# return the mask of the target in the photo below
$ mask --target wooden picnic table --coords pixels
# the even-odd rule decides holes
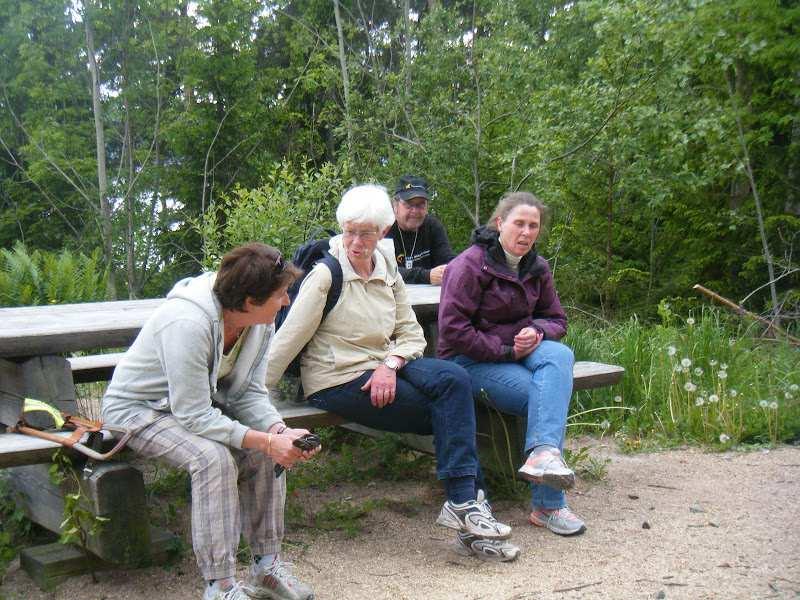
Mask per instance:
[[[28,396],[48,401],[69,412],[75,413],[75,383],[109,380],[123,353],[115,351],[129,346],[150,316],[166,299],[155,299],[85,303],[0,309],[0,423],[16,423],[21,396]],[[87,496],[94,499],[94,512],[109,519],[113,526],[92,540],[91,552],[108,563],[137,564],[145,560],[157,561],[160,553],[174,541],[169,533],[149,528],[142,474],[130,465],[114,462],[95,466],[92,476],[86,480]],[[58,532],[62,519],[63,503],[61,491],[50,484],[46,464],[59,444],[14,433],[0,433],[0,468],[9,468],[14,487],[26,498],[25,509],[33,521]],[[409,298],[428,340],[427,355],[433,355],[438,333],[436,323],[441,287],[428,285],[407,285]],[[61,547],[25,556],[26,570],[43,586],[51,585],[69,572],[64,565],[73,564],[74,558]],[[293,426],[314,427],[326,424],[343,424],[343,418],[305,404],[284,401],[276,404],[286,422]],[[580,361],[574,368],[574,386],[576,390],[610,385],[619,381],[624,371],[620,366]],[[428,451],[432,448],[431,436],[407,436],[409,445]],[[479,418],[479,442],[493,435],[491,418]],[[509,426],[519,428],[514,419],[509,417]],[[89,351],[89,355],[62,357]],[[350,424],[356,430],[374,433]]]
[[[127,347],[131,344],[148,318],[165,300],[165,298],[139,300],[94,302],[75,304],[51,305],[0,309],[0,358],[9,358],[67,353],[105,348]],[[434,314],[439,302],[441,287],[429,285],[407,285],[408,295],[416,312],[429,315]]]

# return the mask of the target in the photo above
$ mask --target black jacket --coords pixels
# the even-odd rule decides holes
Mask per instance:
[[[447,263],[455,257],[444,228],[440,221],[435,217],[429,214],[416,232],[406,232],[401,230],[396,221],[387,235],[394,243],[399,270],[404,281],[413,284],[430,284],[430,270],[435,267]],[[412,259],[412,268],[406,268],[406,258]]]

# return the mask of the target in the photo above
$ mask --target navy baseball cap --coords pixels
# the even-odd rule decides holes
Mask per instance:
[[[395,199],[406,201],[415,198],[422,198],[426,200],[430,200],[427,182],[424,178],[410,175],[404,175],[399,178],[394,195]]]

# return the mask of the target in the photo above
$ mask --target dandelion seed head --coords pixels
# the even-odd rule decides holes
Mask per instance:
[[[728,365],[725,363],[721,363],[720,365],[720,369],[723,370],[723,371],[728,369]]]
[[[677,351],[677,349],[675,346],[671,346],[671,345],[667,347],[667,355],[671,357],[675,355]]]
[[[718,395],[714,394],[711,394],[708,399],[710,403],[716,403],[720,400],[719,399]]]
[[[791,386],[790,384],[789,390],[792,392],[797,392],[800,388],[797,384],[792,384]]]
[[[723,370],[722,370],[720,371],[719,371],[717,375],[718,375],[719,379],[723,380],[727,378],[727,372]]]
[[[613,401],[617,403],[621,403],[622,402],[622,398],[620,395],[616,395],[615,397],[614,395]]]
[[[737,397],[738,393],[737,390],[733,389],[730,389],[729,392],[728,391],[730,397],[733,398]]]
[[[681,365],[686,368],[691,367],[692,363],[692,361],[688,358],[683,358],[681,361]]]
[[[687,325],[691,327],[692,326],[695,324],[695,319],[691,317],[690,317],[686,319],[686,321]]]
[[[682,368],[680,364],[676,364],[674,368],[675,373],[683,371],[682,370]]]
[[[767,408],[769,404],[767,401],[768,400],[762,400],[759,402],[759,406],[762,408]]]
[[[697,376],[701,376],[703,373],[703,369],[700,367],[696,367],[694,370],[694,374]]]
[[[773,401],[769,403],[769,408],[773,410],[777,410],[778,408],[778,403],[775,401]]]
[[[789,400],[793,399],[793,394],[792,396],[791,392],[785,392],[784,397],[785,399]]]
[[[719,437],[719,441],[724,444],[730,441],[730,437],[726,434],[725,433],[721,433]]]
[[[690,381],[689,381],[684,384],[684,389],[688,392],[692,392],[696,391],[697,387],[697,386]]]
[[[717,365],[718,363],[718,361],[714,359],[712,359],[709,361],[709,365],[713,367]]]
[[[699,407],[699,406],[703,406],[705,403],[705,399],[702,397],[697,397],[695,401],[695,405]]]

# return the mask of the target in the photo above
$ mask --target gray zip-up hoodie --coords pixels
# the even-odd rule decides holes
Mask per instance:
[[[271,325],[252,325],[230,374],[219,381],[217,376],[223,351],[222,309],[213,291],[215,273],[206,273],[200,276],[179,281],[167,296],[167,300],[148,320],[132,345],[118,364],[102,402],[102,418],[109,423],[124,424],[134,416],[148,413],[155,419],[165,412],[170,413],[190,432],[240,449],[247,429],[265,431],[282,418],[270,401],[265,385],[268,347],[275,328]]]

